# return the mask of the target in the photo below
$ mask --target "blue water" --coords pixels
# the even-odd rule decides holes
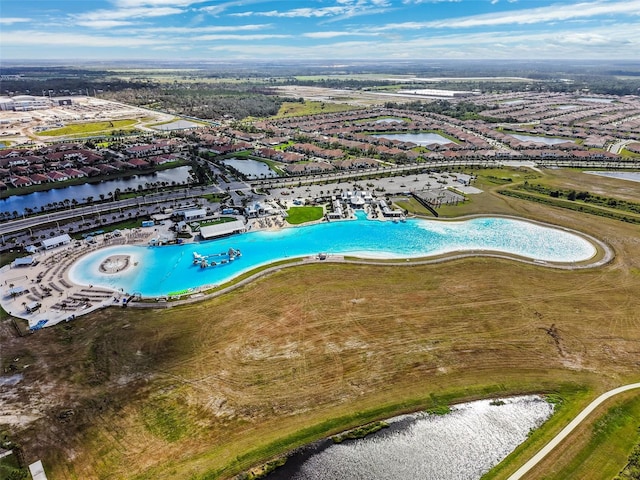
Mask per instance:
[[[325,223],[279,230],[250,232],[207,242],[156,247],[136,246],[118,246],[101,249],[82,258],[70,269],[70,276],[76,283],[108,287],[152,297],[204,286],[219,285],[255,267],[283,259],[324,253],[372,258],[410,258],[431,256],[451,252],[475,250],[487,250],[514,254],[544,261],[564,262],[581,261],[590,258],[597,252],[592,244],[579,236],[562,230],[513,219],[485,217],[464,221],[451,222],[417,219],[409,219],[404,223],[373,221],[363,219]],[[205,255],[225,252],[230,248],[239,249],[243,256],[230,263],[203,269],[193,263],[193,252]],[[132,266],[119,274],[104,274],[99,271],[100,264],[110,255],[130,255]]]
[[[257,160],[231,158],[222,161],[225,165],[229,165],[244,174],[251,179],[256,179],[262,177],[276,177],[277,175],[268,165],[263,162],[255,161]]]
[[[95,200],[99,200],[102,193],[107,199],[109,193],[119,189],[123,192],[128,188],[136,189],[140,185],[144,186],[148,183],[166,182],[170,185],[173,181],[179,184],[187,181],[190,175],[191,166],[182,166],[143,175],[135,175],[131,177],[106,180],[99,183],[88,183],[57,188],[55,183],[50,184],[51,190],[41,191],[23,195],[14,195],[4,199],[0,199],[0,212],[10,212],[17,211],[20,216],[27,207],[37,211],[42,207],[58,202],[75,199],[81,204],[86,202],[87,197],[92,196]]]

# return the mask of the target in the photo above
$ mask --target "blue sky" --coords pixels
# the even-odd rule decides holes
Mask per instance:
[[[0,0],[0,59],[69,59],[156,59],[169,60],[192,59],[227,60],[258,59],[513,59],[640,59],[640,0],[304,0],[269,1],[265,0]]]

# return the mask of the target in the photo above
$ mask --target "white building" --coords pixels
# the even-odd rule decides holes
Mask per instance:
[[[4,97],[0,98],[0,110],[27,111],[50,108],[52,105],[52,101],[47,97],[38,97],[30,95],[19,95],[12,97]]]
[[[192,210],[188,210],[181,212],[181,215],[183,215],[185,221],[188,222],[195,220],[204,218],[208,215],[206,209],[194,209]]]
[[[205,240],[220,237],[231,235],[237,233],[245,232],[245,223],[241,220],[234,220],[234,221],[216,224],[208,226],[204,226],[200,228],[200,235]]]
[[[71,238],[68,234],[64,234],[48,239],[42,240],[42,245],[46,250],[51,249],[63,245],[69,244],[71,242]]]

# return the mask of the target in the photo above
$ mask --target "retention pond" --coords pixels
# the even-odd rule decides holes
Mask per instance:
[[[522,396],[495,400],[483,400],[454,406],[447,415],[438,415],[419,413],[400,416],[388,420],[389,427],[361,439],[349,440],[336,444],[330,439],[304,447],[290,456],[285,465],[268,476],[269,480],[300,480],[385,479],[477,480],[526,440],[530,431],[537,428],[553,414],[553,406],[538,396]]]

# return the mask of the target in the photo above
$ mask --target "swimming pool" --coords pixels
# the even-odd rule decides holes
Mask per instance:
[[[157,247],[135,246],[117,246],[101,249],[87,255],[74,264],[69,272],[71,280],[79,284],[101,286],[149,297],[168,295],[196,290],[200,287],[219,285],[259,266],[269,264],[279,260],[315,255],[320,252],[369,258],[412,258],[433,256],[446,253],[482,250],[518,255],[541,261],[558,262],[577,262],[587,260],[597,253],[592,243],[578,235],[559,229],[516,219],[497,217],[483,217],[460,221],[445,221],[413,219],[398,223],[361,219],[350,221],[326,222],[308,226],[288,228],[276,231],[256,231],[205,242]],[[243,256],[225,264],[204,268],[194,262],[194,252],[214,260],[226,258],[217,254],[227,252],[229,248],[240,250]],[[128,268],[117,273],[103,272],[100,267],[113,257],[128,258]]]

